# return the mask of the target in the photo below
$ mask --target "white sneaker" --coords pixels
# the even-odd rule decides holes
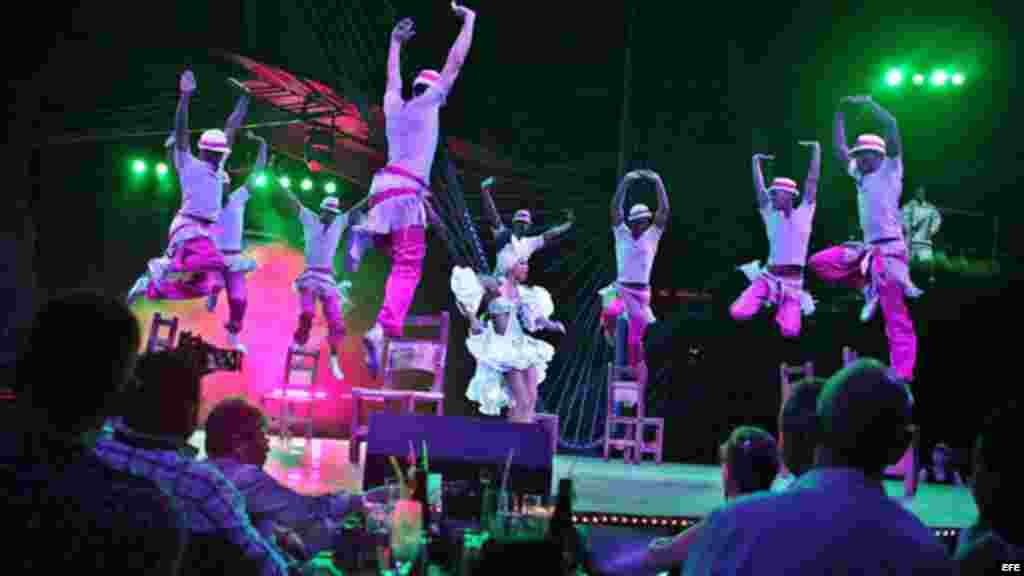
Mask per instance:
[[[380,357],[382,352],[383,336],[382,328],[376,323],[371,330],[367,332],[363,339],[364,348],[366,353],[366,360],[367,366],[371,379],[376,379],[380,368]]]
[[[166,270],[170,263],[168,259],[164,257],[156,258],[150,260],[148,264],[148,271],[150,280],[158,284],[163,280],[166,274]]]
[[[860,320],[865,323],[870,321],[873,317],[877,309],[879,302],[879,295],[871,288],[869,287],[865,289],[864,295],[866,300],[860,315]]]
[[[228,332],[228,338],[229,346],[243,354],[247,354],[247,349],[240,341],[239,335]]]
[[[344,374],[340,366],[339,361],[337,356],[331,353],[330,360],[330,365],[331,371],[334,377],[338,380],[344,380]]]
[[[138,279],[130,290],[127,296],[127,304],[130,306],[134,304],[146,291],[150,280],[144,275]]]

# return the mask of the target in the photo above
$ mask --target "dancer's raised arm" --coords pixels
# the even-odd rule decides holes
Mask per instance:
[[[611,203],[611,223],[613,228],[618,226],[624,222],[624,208],[625,194],[628,187],[633,181],[639,178],[639,174],[635,171],[632,171],[623,176],[619,183],[616,191]]]
[[[761,161],[766,160],[774,160],[774,156],[758,153],[753,155],[752,160],[752,168],[753,182],[758,208],[761,209],[765,207],[769,204],[770,200],[765,183]]]
[[[450,90],[458,76],[468,55],[472,43],[476,14],[470,9],[452,2],[451,6],[456,15],[463,20],[462,28],[450,50],[444,67],[441,74],[446,90]]]
[[[800,141],[799,145],[810,147],[812,154],[806,178],[804,184],[804,203],[811,204],[816,201],[817,184],[820,176],[821,156],[821,147],[820,142],[814,141]]]
[[[192,93],[196,90],[196,82],[193,74],[190,70],[186,70],[182,75],[179,83],[180,91],[180,95],[175,118],[174,140],[175,150],[181,152],[186,152],[190,151],[190,145],[188,121],[188,115],[189,105]]]

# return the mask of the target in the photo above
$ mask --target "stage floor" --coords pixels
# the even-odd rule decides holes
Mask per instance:
[[[559,478],[573,473],[577,496],[576,511],[584,512],[690,517],[703,517],[723,504],[720,468],[716,466],[671,463],[627,465],[620,460],[605,461],[597,458],[557,455],[554,460],[553,491]],[[273,436],[266,469],[272,476],[300,493],[321,494],[342,490],[361,491],[362,468],[348,462],[348,440],[314,438],[308,450],[304,449],[305,439],[293,439],[288,451],[278,437]],[[907,507],[927,525],[938,528],[964,528],[976,521],[977,509],[967,488],[922,484]],[[886,481],[887,492],[894,497],[902,497],[903,482]],[[200,429],[190,441],[204,459],[203,433]]]

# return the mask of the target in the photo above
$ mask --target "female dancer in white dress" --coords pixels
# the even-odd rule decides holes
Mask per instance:
[[[503,407],[509,407],[508,421],[527,423],[534,422],[539,383],[545,379],[547,366],[554,354],[554,347],[527,334],[545,329],[565,334],[564,324],[549,319],[555,308],[550,295],[543,287],[523,285],[528,275],[528,254],[506,249],[499,253],[495,278],[479,275],[469,268],[458,266],[453,268],[451,286],[461,312],[471,321],[471,332],[466,342],[469,351],[477,361],[476,371],[468,386],[466,397],[480,404],[480,413],[499,416]],[[482,304],[486,302],[484,312],[479,314]]]

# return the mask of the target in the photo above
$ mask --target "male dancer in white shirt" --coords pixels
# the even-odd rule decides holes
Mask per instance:
[[[451,48],[443,71],[422,70],[413,82],[413,98],[403,100],[400,61],[402,43],[414,36],[413,21],[407,18],[399,22],[392,32],[388,59],[387,84],[383,104],[388,151],[388,164],[373,176],[369,198],[370,207],[365,224],[360,226],[360,232],[373,234],[378,247],[387,248],[391,254],[392,268],[385,285],[383,303],[376,321],[363,339],[370,376],[375,378],[379,370],[384,337],[401,337],[406,316],[422,274],[422,262],[426,253],[425,232],[427,217],[424,205],[429,199],[429,178],[439,138],[439,114],[468,54],[472,41],[475,19],[475,12],[452,2],[452,9],[463,22],[462,30]],[[360,255],[354,255],[357,267]]]
[[[656,320],[650,305],[651,293],[649,282],[659,242],[670,217],[668,196],[663,181],[659,175],[649,170],[638,170],[627,173],[620,182],[611,204],[611,220],[615,243],[617,266],[617,281],[599,291],[607,307],[622,305],[628,317],[628,362],[637,372],[638,381],[646,381],[646,365],[643,340],[648,326]],[[653,215],[647,206],[639,203],[632,206],[627,220],[624,216],[623,206],[628,185],[642,177],[654,182],[658,196],[658,210]],[[611,318],[612,314],[605,313],[605,318]]]
[[[228,295],[229,320],[225,327],[228,334],[229,345],[238,350],[245,352],[245,348],[239,339],[247,306],[247,297],[246,274],[256,269],[256,262],[251,258],[243,256],[244,218],[245,207],[250,197],[250,193],[247,185],[243,185],[234,191],[227,199],[217,223],[216,243],[225,258],[226,267],[222,280],[214,285],[213,291],[208,297],[207,306],[210,313],[215,311],[219,293],[226,287]],[[263,171],[267,161],[268,147],[266,140],[249,131],[246,134],[248,138],[259,141],[260,146],[256,162],[250,177],[254,177]]]
[[[224,257],[214,241],[213,228],[220,216],[224,188],[228,185],[229,179],[224,167],[231,150],[235,133],[240,126],[247,111],[249,98],[247,94],[242,95],[224,130],[207,130],[199,137],[199,158],[192,156],[188,131],[188,106],[196,85],[192,71],[185,71],[180,80],[181,93],[175,119],[174,144],[174,164],[179,177],[182,193],[182,205],[170,226],[167,252],[164,257],[151,259],[148,265],[148,272],[139,279],[129,293],[127,298],[129,305],[144,293],[149,300],[186,300],[208,296],[226,268]]]
[[[821,153],[820,142],[804,142],[799,143],[812,149],[812,156],[807,176],[804,183],[804,200],[794,208],[794,203],[799,194],[797,183],[789,178],[775,178],[770,188],[766,189],[760,161],[773,158],[763,154],[753,155],[753,179],[759,210],[765,224],[770,246],[767,268],[762,269],[757,260],[739,268],[751,279],[751,284],[729,308],[733,320],[742,321],[752,318],[762,308],[774,304],[776,308],[775,320],[783,337],[792,338],[799,336],[801,328],[801,315],[813,313],[813,301],[808,293],[803,290],[804,270],[816,203],[817,182],[820,175]]]
[[[863,290],[866,302],[860,318],[865,322],[871,319],[877,307],[881,304],[890,354],[890,364],[898,376],[907,382],[912,381],[916,359],[917,341],[912,319],[905,302],[905,297],[917,298],[922,292],[911,282],[899,204],[903,182],[902,148],[896,119],[868,96],[844,97],[841,103],[866,105],[885,126],[885,138],[870,133],[859,136],[853,149],[847,148],[843,109],[837,109],[834,129],[835,153],[857,183],[859,220],[864,236],[863,243],[851,242],[813,254],[808,263],[818,276],[827,281],[840,282],[853,288]]]
[[[932,238],[938,231],[942,222],[941,214],[938,209],[926,200],[925,186],[919,186],[916,191],[916,196],[902,208],[904,231],[911,262],[931,263],[933,259],[933,251]]]
[[[307,343],[310,335],[317,300],[321,302],[322,311],[328,326],[328,342],[330,349],[330,367],[335,378],[339,380],[344,378],[339,359],[339,349],[346,332],[342,314],[346,291],[350,284],[346,282],[340,285],[335,281],[334,258],[342,235],[349,222],[350,214],[361,206],[361,202],[345,213],[340,210],[337,196],[326,196],[321,203],[319,216],[304,206],[290,190],[286,192],[303,226],[306,269],[296,280],[294,285],[300,296],[301,310],[298,327],[294,335],[293,349],[302,350]]]
[[[481,186],[481,193],[486,214],[491,221],[496,244],[496,262],[503,250],[515,250],[520,257],[524,257],[528,260],[533,253],[554,241],[570,230],[574,222],[574,213],[570,210],[566,210],[567,222],[536,235],[529,235],[532,219],[531,213],[525,209],[517,210],[513,217],[511,227],[507,227],[502,220],[491,195],[491,190],[494,185],[494,177],[484,180]]]

